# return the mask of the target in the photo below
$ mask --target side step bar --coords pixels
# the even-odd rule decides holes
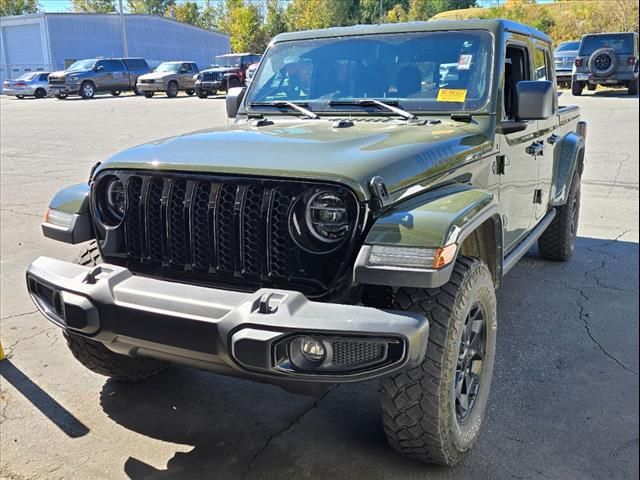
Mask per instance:
[[[556,216],[556,209],[551,209],[532,231],[528,235],[524,240],[520,243],[504,258],[503,265],[503,275],[504,275],[515,266],[518,261],[522,258],[547,228]]]

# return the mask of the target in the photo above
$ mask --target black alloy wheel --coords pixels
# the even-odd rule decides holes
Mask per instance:
[[[486,348],[485,329],[485,316],[481,305],[477,303],[469,310],[463,329],[460,343],[454,383],[454,398],[456,417],[460,424],[464,424],[474,408],[481,384],[481,378]]]

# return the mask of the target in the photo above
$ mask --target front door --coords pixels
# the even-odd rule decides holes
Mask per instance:
[[[528,121],[524,130],[512,133],[505,133],[499,136],[500,154],[496,168],[500,168],[500,202],[502,211],[504,232],[505,254],[516,246],[533,226],[535,211],[534,203],[538,188],[538,172],[537,155],[531,153],[531,147],[539,141],[538,122]],[[529,51],[529,41],[525,36],[507,45],[505,63],[502,118],[508,120],[515,120],[515,86],[518,81],[531,80],[531,63]]]

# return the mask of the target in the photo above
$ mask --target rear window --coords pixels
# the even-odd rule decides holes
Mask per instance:
[[[569,42],[560,44],[555,51],[557,52],[572,51],[577,51],[579,48],[580,44],[579,40],[574,42]]]
[[[131,70],[148,69],[148,67],[147,62],[143,59],[123,59],[123,60],[127,67]]]
[[[592,53],[601,48],[611,48],[618,54],[633,54],[633,34],[612,34],[610,35],[601,35],[585,36],[581,42],[580,55],[585,56],[591,55]]]

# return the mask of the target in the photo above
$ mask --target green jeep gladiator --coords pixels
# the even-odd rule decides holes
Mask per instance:
[[[228,116],[236,120],[227,128],[200,131],[128,149],[95,166],[88,182],[62,190],[54,197],[42,226],[45,236],[68,243],[89,242],[76,263],[41,257],[30,264],[25,277],[33,301],[48,319],[62,328],[73,355],[89,369],[121,381],[139,381],[163,370],[171,362],[279,385],[295,392],[316,392],[327,385],[376,379],[380,380],[384,430],[393,449],[426,462],[454,465],[476,441],[487,405],[495,355],[497,324],[496,292],[505,275],[536,242],[543,259],[565,261],[574,253],[586,132],[578,107],[558,106],[551,41],[544,33],[510,21],[490,20],[370,25],[281,34],[273,39],[249,88],[230,89],[226,102]]]

